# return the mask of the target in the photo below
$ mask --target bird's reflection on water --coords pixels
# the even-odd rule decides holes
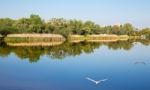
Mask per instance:
[[[133,64],[139,65],[138,64],[146,65],[147,63],[143,61],[138,61]]]

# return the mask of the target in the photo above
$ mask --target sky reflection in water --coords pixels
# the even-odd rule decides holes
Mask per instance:
[[[100,44],[91,44],[83,42],[79,44],[69,44],[67,43],[64,45],[53,47],[12,47],[4,45],[1,45],[0,50],[0,90],[149,90],[150,88],[150,76],[149,78],[150,72],[150,46],[148,45],[146,46],[140,43],[133,44],[133,42],[123,42],[110,44],[106,43]],[[97,85],[87,80],[86,77],[89,77],[93,79],[98,80],[108,78],[107,81]],[[61,51],[63,50],[63,53],[59,52]],[[143,61],[146,64],[142,64]],[[37,53],[33,53],[33,51],[36,52]],[[67,48],[63,48],[66,46]]]

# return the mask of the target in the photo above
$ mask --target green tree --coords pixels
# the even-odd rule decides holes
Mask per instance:
[[[122,29],[123,29],[125,33],[123,34],[126,34],[130,36],[133,34],[134,28],[132,25],[132,24],[127,23],[125,24],[124,24]]]
[[[82,31],[81,35],[82,34],[83,35],[92,34],[93,29],[94,31],[94,26],[95,24],[94,23],[90,21],[86,21],[83,26]]]
[[[5,35],[9,34],[14,32],[15,34],[15,27],[14,29],[13,24],[15,21],[9,18],[4,18],[0,19],[0,34]]]
[[[150,28],[144,28],[146,29],[142,29],[139,33],[141,35],[142,37],[142,35],[146,37],[146,39],[150,39]]]
[[[120,26],[116,25],[115,24],[112,28],[112,34],[115,34],[120,35]]]
[[[31,16],[30,14],[29,23],[30,21],[29,28],[29,32],[38,33],[43,33],[45,28],[44,25],[44,21],[39,17],[41,16],[37,15],[32,14]]]
[[[25,18],[22,18],[18,20],[12,25],[15,27],[16,27],[17,31],[16,33],[25,33],[30,32],[29,29],[30,22],[29,19]]]
[[[80,21],[76,20],[69,20],[67,28],[72,32],[69,34],[81,34],[81,32],[83,25],[82,21],[78,20]]]

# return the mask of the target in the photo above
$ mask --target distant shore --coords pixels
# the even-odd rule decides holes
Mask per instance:
[[[29,34],[9,34],[3,38],[4,41],[7,45],[12,46],[52,46],[59,45],[67,41],[67,42],[74,43],[79,43],[84,41],[89,42],[94,42],[98,43],[105,42],[111,42],[124,41],[128,41],[130,39],[140,39],[140,36],[134,36],[122,35],[108,34],[90,35],[69,35],[68,38],[66,38],[63,36],[59,34],[31,34],[27,33]]]
[[[93,35],[95,34],[91,35],[69,35],[67,39],[72,40],[117,40],[115,39],[120,40],[128,40],[129,38],[129,36],[127,35],[120,35],[110,34],[112,35],[106,34]],[[21,38],[31,39],[34,38],[40,38],[38,39],[44,38],[55,39],[53,38],[58,39],[65,40],[66,38],[61,35],[57,34],[7,34],[9,35],[5,36],[6,39]]]
[[[7,42],[39,42],[37,41],[41,42],[39,41],[43,42],[46,41],[44,42],[59,41],[67,41],[65,40],[74,41],[112,41],[116,40],[114,41],[121,40],[128,40],[130,37],[127,35],[112,35],[114,34],[110,35],[106,34],[92,35],[69,35],[67,39],[62,36],[63,35],[55,34],[9,34],[3,39]]]
[[[128,40],[129,38],[129,36],[127,35],[112,35],[104,34],[101,34],[97,35],[89,35],[85,36],[81,35],[70,35],[69,40],[73,42],[79,41],[83,41],[96,42],[108,42],[122,40]]]

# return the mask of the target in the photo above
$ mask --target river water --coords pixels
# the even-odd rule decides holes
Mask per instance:
[[[73,43],[65,43],[61,45],[53,46],[25,46],[27,47],[19,46],[9,46],[4,43],[1,43],[0,48],[0,90],[150,90],[150,47],[149,43],[145,42],[121,41],[116,42],[102,43],[91,43],[87,42]],[[87,77],[97,81],[99,80],[108,79],[105,81],[97,84],[87,79]]]

